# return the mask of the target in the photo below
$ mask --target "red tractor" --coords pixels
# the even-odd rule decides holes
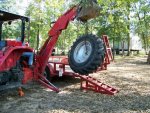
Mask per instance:
[[[18,15],[3,11],[0,10],[0,90],[2,90],[6,88],[19,86],[22,82],[23,79],[25,83],[24,74],[27,72],[22,69],[25,68],[21,66],[23,66],[21,63],[21,58],[23,57],[23,53],[26,52],[28,52],[33,53],[33,49],[24,44],[25,30],[25,23],[28,22],[29,22],[29,18],[22,16]],[[22,25],[21,26],[21,34],[20,41],[16,40],[9,40],[11,39],[6,40],[2,40],[2,25],[7,22],[9,24],[10,24],[15,20],[21,20]]]
[[[63,30],[67,29],[67,27],[70,21],[72,21],[76,18],[78,18],[78,20],[83,20],[84,22],[89,19],[94,17],[98,14],[93,15],[93,13],[88,14],[88,11],[84,16],[80,16],[83,9],[84,8],[79,5],[72,7],[57,19],[53,26],[48,33],[49,36],[40,50],[36,53],[32,50],[35,50],[24,43],[25,31],[25,26],[26,22],[29,22],[29,18],[27,17],[22,16],[10,13],[3,11],[0,10],[0,90],[6,89],[7,88],[19,86],[28,82],[29,81],[33,80],[37,80],[48,87],[56,91],[58,91],[56,87],[52,84],[49,81],[51,77],[59,75],[55,68],[57,67],[52,65],[49,61],[49,57],[50,58],[55,45],[62,31]],[[65,57],[66,60],[65,64],[69,65],[74,72],[78,73],[81,75],[86,75],[95,71],[103,64],[106,52],[105,50],[103,41],[98,37],[94,35],[90,34],[86,34],[86,35],[79,37],[73,45],[69,53],[68,60]],[[1,40],[2,38],[2,26],[4,22],[9,22],[17,19],[20,19],[22,23],[21,32],[21,39],[20,41],[16,40]],[[63,76],[66,73],[62,73]],[[62,66],[64,65],[60,65],[60,67]],[[95,11],[97,10],[92,10]],[[68,63],[69,60],[69,64]]]

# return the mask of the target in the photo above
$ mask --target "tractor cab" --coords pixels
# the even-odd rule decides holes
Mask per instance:
[[[24,52],[33,52],[33,49],[26,44],[24,43],[25,37],[25,32],[30,32],[25,29],[26,24],[29,25],[29,18],[24,16],[19,15],[4,11],[0,10],[0,72],[5,70],[9,70],[13,67],[16,66],[16,63],[20,58]]]
[[[22,16],[8,12],[0,10],[0,49],[1,51],[3,47],[10,46],[22,46],[23,42],[24,44],[25,30],[25,26],[26,22],[29,22],[29,18],[24,16]],[[7,24],[11,26],[11,24],[15,21],[17,20],[17,23],[20,19],[21,21],[21,25],[20,32],[19,37],[20,35],[19,39],[20,38],[19,40],[9,40],[11,39],[5,40],[5,38],[3,34],[3,25],[6,24]],[[18,37],[17,35],[16,38]]]
[[[33,49],[25,44],[24,45],[25,33],[25,26],[28,21],[29,23],[29,18],[24,16],[19,16],[21,15],[14,14],[4,11],[0,10],[0,91],[4,89],[15,87],[21,84],[23,80],[24,74],[23,70],[22,69],[22,62],[24,62],[25,66],[28,66],[28,61],[32,66],[33,58]],[[22,57],[27,57],[26,59],[22,59]],[[12,28],[12,27],[17,29],[9,29]]]

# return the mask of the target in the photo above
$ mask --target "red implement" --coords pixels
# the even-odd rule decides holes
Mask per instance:
[[[110,86],[103,83],[95,78],[92,77],[88,75],[89,76],[85,75],[81,75],[73,72],[74,71],[68,70],[69,65],[67,59],[67,57],[65,56],[53,56],[51,57],[50,58],[50,62],[49,62],[50,64],[53,68],[50,73],[51,73],[51,76],[60,76],[58,77],[64,76],[68,76],[76,78],[77,77],[81,79],[81,89],[86,90],[91,90],[95,92],[104,94],[113,95],[117,93],[118,92],[119,92],[118,90]],[[105,59],[102,65],[98,68],[97,72],[100,71],[105,70],[107,69],[107,65],[112,61],[112,54],[111,49],[109,45],[109,41],[107,36],[103,34],[102,39],[106,48]]]

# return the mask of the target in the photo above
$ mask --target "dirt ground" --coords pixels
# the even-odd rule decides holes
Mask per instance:
[[[61,79],[53,81],[56,86],[60,87],[61,91],[57,93],[51,91],[34,82],[24,88],[25,96],[23,97],[19,97],[16,89],[14,89],[0,93],[0,113],[65,113],[70,112],[81,113],[85,112],[86,113],[139,113],[150,113],[150,65],[146,65],[146,57],[136,57],[132,58],[119,58],[114,62],[109,65],[108,70],[100,72],[90,75],[118,89],[120,91],[115,96],[111,96],[92,92],[92,91],[85,92],[80,90],[80,79],[66,78]]]

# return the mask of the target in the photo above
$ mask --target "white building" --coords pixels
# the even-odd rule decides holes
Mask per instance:
[[[142,50],[142,42],[139,36],[137,35],[135,35],[131,34],[130,37],[130,49],[133,50]],[[122,49],[124,45],[124,50],[127,50],[128,48],[128,44],[127,39],[125,42],[124,40],[119,43],[120,44],[115,45],[115,49],[123,50]]]

